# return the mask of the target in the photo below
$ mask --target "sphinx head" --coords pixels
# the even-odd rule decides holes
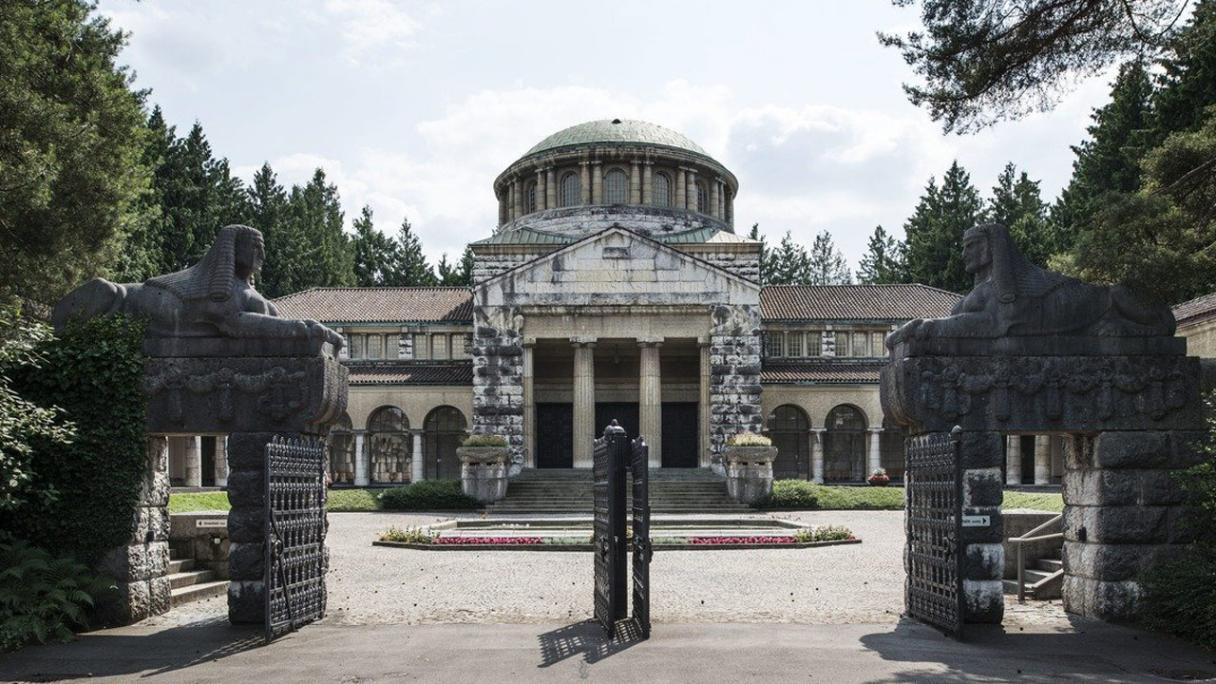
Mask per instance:
[[[991,224],[985,224],[976,226],[965,231],[963,237],[963,259],[966,272],[973,275],[980,274],[989,269],[993,261],[993,247],[992,243]]]
[[[262,266],[265,256],[264,240],[260,232],[255,229],[242,226],[243,230],[237,232],[234,248],[234,275],[243,280],[248,281]]]

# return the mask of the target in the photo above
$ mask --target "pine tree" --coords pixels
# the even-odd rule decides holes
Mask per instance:
[[[435,276],[422,251],[420,240],[414,233],[408,218],[404,218],[396,240],[397,248],[395,252],[396,257],[388,278],[386,284],[397,286],[422,286],[433,285],[437,282]]]
[[[300,264],[302,270],[297,281],[289,283],[289,292],[308,287],[353,285],[355,281],[353,250],[349,238],[343,231],[343,214],[336,186],[329,183],[323,170],[318,168],[309,182],[304,187],[294,186],[288,198],[288,213],[303,244]]]
[[[1019,175],[1014,163],[1008,163],[999,176],[984,213],[984,221],[1003,224],[1009,228],[1015,242],[1024,255],[1034,263],[1044,265],[1055,249],[1046,218],[1046,206],[1041,197],[1038,181],[1032,181],[1024,171]]]
[[[471,247],[467,246],[463,252],[456,271],[457,277],[451,284],[455,285],[472,287],[473,282],[473,273],[475,262],[474,254]]]
[[[263,233],[266,255],[262,270],[258,276],[257,287],[264,296],[277,297],[301,289],[301,284],[306,278],[305,266],[301,262],[304,250],[304,239],[298,232],[296,223],[290,220],[287,193],[278,182],[276,174],[267,162],[255,174],[251,185],[247,190],[247,223]]]
[[[435,269],[437,284],[444,286],[448,286],[456,275],[455,268],[447,260],[446,253],[442,253],[440,259],[437,263]]]
[[[817,285],[836,285],[852,283],[852,275],[842,254],[836,246],[829,231],[823,230],[817,234],[807,257],[803,280],[800,284]]]
[[[372,209],[364,205],[360,217],[353,222],[355,233],[352,243],[354,255],[354,267],[356,284],[363,287],[382,286],[386,284],[390,271],[394,267],[396,244],[392,239],[375,229]]]
[[[858,279],[862,284],[887,284],[904,282],[903,244],[887,233],[880,224],[875,229],[868,242],[867,252],[859,261]]]
[[[1187,25],[1169,41],[1165,55],[1159,62],[1162,71],[1153,100],[1155,141],[1163,140],[1170,133],[1197,129],[1204,117],[1205,109],[1216,103],[1216,0],[1198,0]]]
[[[909,281],[925,284],[958,292],[965,292],[973,286],[973,278],[965,272],[961,258],[963,232],[976,224],[981,217],[982,202],[966,171],[955,161],[944,176],[940,188],[932,177],[914,212],[905,225],[906,241],[906,274]]]
[[[791,233],[787,231],[776,249],[770,252],[766,261],[766,283],[777,285],[801,284],[807,280],[808,256],[804,248],[793,241]]]
[[[758,223],[754,223],[748,236],[748,238],[760,242],[759,249],[758,263],[759,277],[759,282],[762,286],[767,283],[766,277],[768,264],[768,249],[766,240],[759,230]]]

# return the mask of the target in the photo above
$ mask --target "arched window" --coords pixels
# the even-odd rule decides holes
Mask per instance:
[[[626,204],[629,199],[629,180],[625,173],[619,169],[612,169],[604,176],[604,204]]]
[[[570,206],[578,206],[581,202],[581,181],[578,173],[571,171],[562,176],[559,185],[560,189],[559,206],[565,207]]]
[[[525,185],[524,206],[524,213],[534,213],[537,209],[537,181],[530,181]]]
[[[427,479],[459,479],[461,469],[456,450],[464,439],[467,423],[462,413],[456,408],[449,406],[440,406],[431,411],[427,416],[424,423],[424,438],[425,470]]]
[[[652,182],[652,205],[659,207],[671,207],[671,181],[669,176],[663,172],[659,172],[654,174]]]
[[[811,475],[809,430],[810,424],[805,412],[799,407],[787,404],[776,408],[769,420],[769,432],[773,444],[778,450],[778,454],[773,463],[773,477],[783,479],[788,478],[809,479]]]
[[[708,191],[704,182],[699,181],[695,184],[696,202],[696,209],[699,213],[708,214]]]
[[[331,483],[337,485],[342,484],[346,485],[353,484],[354,474],[355,448],[351,419],[344,413],[336,424],[332,427],[328,438],[329,466]]]
[[[830,482],[835,481],[860,482],[866,479],[866,421],[860,410],[855,407],[847,405],[840,405],[830,410],[825,424],[824,443],[824,480]]]
[[[376,484],[401,483],[410,481],[411,463],[411,449],[408,420],[400,408],[388,406],[376,410],[369,420],[367,434],[370,463],[370,482]]]

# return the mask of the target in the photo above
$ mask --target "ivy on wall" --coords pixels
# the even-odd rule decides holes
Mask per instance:
[[[52,496],[21,508],[19,513],[0,510],[0,530],[60,555],[73,557],[91,566],[109,549],[126,543],[133,532],[134,516],[146,467],[145,424],[146,400],[141,390],[144,358],[141,348],[144,323],[120,315],[73,323],[61,334],[40,344],[41,364],[12,370],[13,388],[25,399],[41,407],[58,407],[63,416],[75,426],[75,436],[68,442],[39,438],[31,439],[33,471],[29,486],[36,490],[53,492]]]

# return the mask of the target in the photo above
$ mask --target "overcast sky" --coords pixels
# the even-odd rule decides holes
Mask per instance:
[[[200,120],[217,156],[226,156],[244,179],[268,160],[285,184],[305,181],[318,165],[338,184],[348,224],[365,203],[373,207],[378,228],[391,234],[408,215],[431,258],[458,255],[467,242],[490,235],[496,218],[492,178],[539,140],[561,128],[592,119],[638,118],[673,128],[694,139],[740,178],[735,224],[744,233],[756,221],[774,243],[788,229],[802,243],[828,228],[854,267],[875,224],[898,235],[926,182],[958,158],[986,194],[1006,161],[1012,161],[1041,181],[1045,196],[1052,199],[1071,174],[1071,145],[1081,141],[1090,111],[1105,102],[1108,77],[1082,82],[1055,110],[971,136],[945,136],[927,115],[907,102],[900,86],[913,76],[896,51],[879,47],[874,32],[915,28],[919,10],[896,8],[883,0],[742,3],[721,1],[503,2],[391,2],[387,0],[187,1],[101,0],[100,10],[132,34],[123,58],[137,72],[137,82],[183,135],[194,120]]]

